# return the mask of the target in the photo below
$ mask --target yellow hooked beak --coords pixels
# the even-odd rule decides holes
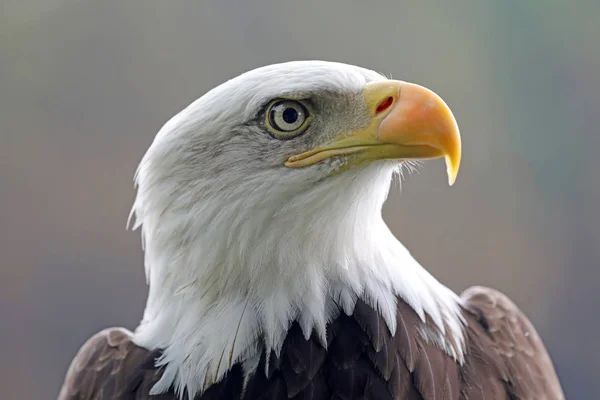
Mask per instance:
[[[430,159],[444,157],[446,162],[449,185],[454,184],[459,169],[461,157],[461,141],[457,123],[450,109],[440,97],[430,90],[415,84],[398,81],[389,80],[368,83],[363,90],[363,95],[372,120],[367,128],[344,135],[325,145],[291,157],[285,163],[286,167],[297,168],[312,165],[325,159],[336,156],[355,154],[349,163],[351,165],[360,165],[377,160],[390,159],[404,160],[409,159]]]

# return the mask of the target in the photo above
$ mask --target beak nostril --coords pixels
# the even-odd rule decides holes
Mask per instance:
[[[386,110],[393,104],[394,100],[394,98],[390,96],[391,97],[387,97],[384,101],[380,103],[376,110],[377,115],[378,114]]]

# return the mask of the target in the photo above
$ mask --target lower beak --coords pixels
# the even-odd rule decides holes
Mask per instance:
[[[459,169],[461,157],[461,143],[459,130],[455,119],[450,109],[440,97],[430,90],[415,84],[391,80],[368,83],[362,91],[371,119],[368,127],[342,136],[325,145],[289,158],[285,165],[292,168],[309,166],[330,157],[355,154],[348,165],[363,164],[377,160],[390,159],[404,160],[411,159],[430,159],[444,157],[446,162],[449,184],[454,184]]]

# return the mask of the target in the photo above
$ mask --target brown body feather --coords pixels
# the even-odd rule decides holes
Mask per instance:
[[[211,387],[196,399],[202,400],[223,399],[313,399],[371,399],[375,400],[424,399],[428,400],[477,399],[559,400],[564,398],[554,367],[543,344],[530,322],[506,296],[489,288],[474,287],[462,294],[465,306],[464,315],[467,322],[465,361],[462,367],[438,347],[423,340],[419,333],[422,323],[414,311],[402,300],[398,301],[398,328],[395,336],[391,335],[383,320],[371,307],[359,300],[352,316],[340,315],[328,328],[328,350],[324,349],[316,338],[305,340],[298,324],[293,325],[285,341],[279,359],[271,353],[267,371],[264,354],[256,373],[250,377],[244,392],[242,368],[236,364],[221,382]],[[160,377],[162,371],[154,367],[154,361],[160,354],[159,350],[149,351],[133,344],[130,332],[120,328],[111,328],[96,334],[82,347],[69,368],[58,400],[87,400],[98,399],[137,400],[148,399],[163,400],[176,398],[172,391],[158,396],[149,396],[150,389]]]

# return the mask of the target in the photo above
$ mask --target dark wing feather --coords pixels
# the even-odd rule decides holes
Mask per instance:
[[[160,377],[160,371],[154,368],[154,360],[157,354],[136,346],[131,340],[131,333],[124,328],[108,328],[94,335],[83,345],[73,360],[67,372],[65,380],[59,396],[59,400],[120,399],[143,399],[143,393],[148,393],[151,387]],[[173,398],[168,396],[157,396],[156,399],[168,399]]]
[[[461,295],[465,305],[468,324],[467,333],[467,356],[462,373],[463,381],[463,397],[471,399],[482,398],[482,392],[489,398],[506,398],[524,400],[562,400],[564,396],[551,360],[545,347],[533,326],[528,319],[507,296],[495,290],[483,287],[471,287]]]
[[[285,362],[283,362],[282,369],[288,389],[288,396],[291,397],[295,396],[302,392],[311,393],[315,392],[315,377],[322,368],[326,355],[326,350],[314,340],[307,340],[305,339],[299,326],[294,324],[288,335],[288,340],[285,341],[282,352],[285,358]]]

